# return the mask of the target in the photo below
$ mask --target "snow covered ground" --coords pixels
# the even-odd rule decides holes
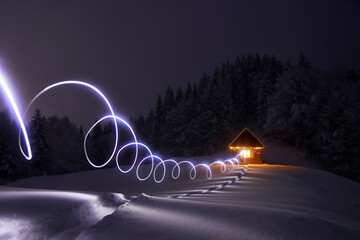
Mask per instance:
[[[318,169],[293,166],[275,165],[249,165],[247,170],[243,169],[223,174],[216,168],[214,178],[208,181],[203,175],[191,182],[188,177],[184,172],[182,178],[178,180],[167,179],[166,183],[157,184],[150,180],[143,182],[137,181],[133,173],[125,175],[114,169],[106,169],[55,176],[35,177],[21,180],[0,188],[0,239],[185,239],[360,239],[360,184]],[[279,147],[276,154],[264,152],[264,158],[273,163],[277,161],[291,165],[307,165],[306,160],[301,160],[301,155],[295,154],[287,162],[282,151],[293,151]],[[210,158],[199,158],[199,162]],[[220,156],[213,156],[212,161]]]

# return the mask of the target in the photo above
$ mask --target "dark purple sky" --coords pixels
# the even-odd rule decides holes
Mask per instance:
[[[148,112],[155,104],[157,95],[164,92],[167,86],[176,87],[185,85],[187,81],[193,82],[198,81],[203,72],[211,73],[215,66],[238,55],[254,52],[261,54],[273,54],[284,60],[288,59],[295,60],[301,49],[314,65],[325,70],[337,66],[360,66],[360,3],[355,1],[222,1],[88,1],[24,1],[0,0],[0,59],[2,67],[11,78],[22,107],[40,90],[50,84],[60,80],[77,79],[87,80],[95,84],[109,97],[118,113],[126,117]],[[69,91],[64,88],[40,98],[36,105],[49,114],[66,114],[78,123],[87,116],[92,120],[106,110],[100,103],[96,104],[96,97],[76,88]]]

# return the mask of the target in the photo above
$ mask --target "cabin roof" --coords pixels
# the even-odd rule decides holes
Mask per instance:
[[[260,147],[264,148],[265,147],[263,143],[251,132],[246,127],[229,145],[229,147]]]

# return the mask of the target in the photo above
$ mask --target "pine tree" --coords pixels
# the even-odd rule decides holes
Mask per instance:
[[[275,88],[275,94],[270,99],[265,127],[267,131],[275,135],[283,137],[288,142],[299,147],[304,147],[305,141],[309,135],[308,128],[313,120],[314,116],[314,112],[310,105],[316,105],[317,93],[316,79],[311,70],[310,65],[304,56],[300,54],[299,59],[298,66],[285,70],[279,78]]]
[[[82,124],[79,129],[79,135],[80,139],[82,139],[83,141],[84,137],[84,134]]]
[[[184,96],[182,88],[179,87],[177,90],[175,99],[176,105],[177,106],[183,102],[184,100]]]
[[[26,174],[24,167],[23,168],[24,164],[21,164],[21,157],[19,153],[17,138],[18,129],[15,123],[11,121],[9,115],[7,111],[3,112],[0,112],[0,180],[5,179],[10,180],[18,178]]]
[[[192,93],[192,87],[189,81],[187,84],[185,95],[185,100],[188,101]]]
[[[164,100],[164,104],[163,108],[164,107],[165,116],[166,118],[166,114],[175,107],[175,99],[173,89],[169,88],[167,88]]]
[[[354,68],[353,67],[348,71],[347,75],[347,79],[348,79],[350,83],[356,83],[358,80],[358,75]]]
[[[259,80],[259,84],[257,94],[257,117],[258,123],[261,127],[265,124],[266,116],[268,109],[268,105],[269,99],[275,91],[275,85],[278,77],[282,71],[282,66],[281,62],[278,62],[273,56],[270,61],[269,59],[264,57],[263,60],[263,65],[265,73],[261,75],[261,79]]]
[[[30,126],[31,138],[31,142],[33,150],[34,159],[33,160],[33,173],[36,174],[46,174],[47,163],[46,162],[48,155],[48,143],[45,134],[45,127],[46,121],[42,114],[40,109],[36,109],[31,121]]]
[[[156,133],[156,119],[155,114],[153,110],[152,109],[149,113],[149,114],[145,121],[145,125],[143,129],[142,135],[147,143],[147,144],[153,148],[157,146],[154,145],[155,141]]]
[[[166,111],[161,96],[158,96],[158,98],[155,111],[155,131],[153,137],[154,150],[160,151],[163,145],[163,127],[165,122],[166,116]]]
[[[165,119],[165,110],[163,105],[163,101],[160,95],[159,95],[157,99],[157,101],[155,111],[155,115],[156,123],[159,125],[163,123]]]

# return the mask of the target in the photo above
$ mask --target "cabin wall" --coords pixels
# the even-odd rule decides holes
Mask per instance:
[[[250,154],[254,156],[250,158],[246,158],[245,161],[246,164],[261,164],[263,163],[262,158],[262,149],[258,149],[254,150],[250,150],[254,152]],[[232,151],[232,152],[235,157],[238,153],[238,151]]]
[[[262,150],[255,150],[254,153],[254,158],[250,160],[252,160],[252,162],[250,163],[256,164],[260,164],[264,163],[262,161]]]

